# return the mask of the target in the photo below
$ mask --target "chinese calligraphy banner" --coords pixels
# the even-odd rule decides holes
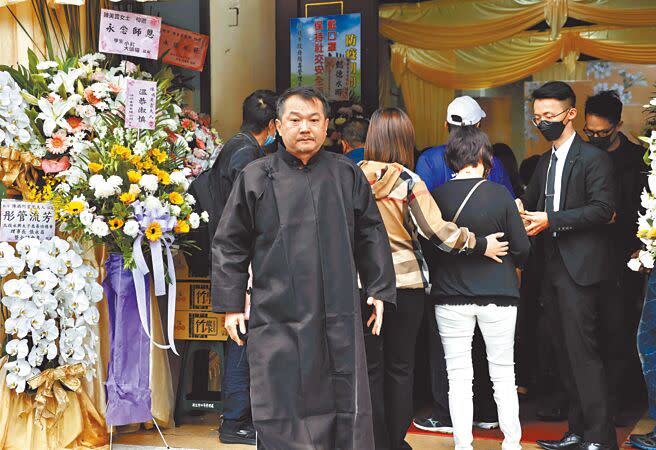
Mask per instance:
[[[168,51],[164,57],[162,62],[197,71],[202,71],[203,69],[209,42],[209,36],[163,24],[161,30],[159,54],[161,56]]]
[[[127,86],[125,110],[125,128],[150,129],[155,129],[157,82],[151,81],[128,79]]]
[[[159,48],[161,24],[161,18],[157,17],[121,11],[102,9],[100,23],[99,52],[118,54],[153,59],[157,59],[159,55]]]
[[[54,208],[52,204],[48,203],[33,203],[20,201],[9,199],[2,199],[0,206],[0,241],[11,242],[15,242],[23,238],[36,238],[40,240],[51,239],[55,233],[55,227]]]
[[[324,93],[331,101],[351,100],[360,102],[361,94],[361,14],[349,14],[345,15],[323,16],[290,19],[291,63],[291,86],[313,86]]]

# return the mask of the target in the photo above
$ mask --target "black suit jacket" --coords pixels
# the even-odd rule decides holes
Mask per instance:
[[[615,185],[613,181],[613,167],[609,155],[583,140],[577,135],[571,145],[563,169],[559,211],[549,214],[549,228],[541,233],[543,238],[557,232],[557,244],[568,272],[574,281],[581,286],[590,286],[607,278],[609,265],[609,254],[608,223],[611,219],[615,210]],[[522,198],[526,211],[545,211],[545,191],[548,167],[551,156],[550,150],[541,156],[533,176]]]

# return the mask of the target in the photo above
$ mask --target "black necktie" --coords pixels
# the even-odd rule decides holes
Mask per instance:
[[[554,206],[555,184],[556,175],[557,157],[556,152],[552,150],[551,160],[547,175],[547,181],[545,197],[545,212],[554,212]]]

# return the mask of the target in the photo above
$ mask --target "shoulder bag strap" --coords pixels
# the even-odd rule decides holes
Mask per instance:
[[[477,188],[484,182],[487,180],[483,179],[473,186],[467,195],[462,202],[454,216],[452,220],[455,223],[459,217],[464,207]]]

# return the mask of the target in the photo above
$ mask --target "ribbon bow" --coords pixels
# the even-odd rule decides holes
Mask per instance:
[[[32,378],[27,381],[28,385],[37,392],[34,398],[34,422],[39,424],[42,428],[49,422],[48,428],[52,427],[59,419],[68,405],[69,401],[64,386],[73,391],[77,391],[81,387],[81,382],[80,378],[85,375],[86,369],[82,363],[77,364],[62,366],[45,370],[38,375]]]
[[[162,349],[171,349],[174,354],[179,355],[174,342],[175,303],[176,291],[176,285],[174,263],[170,248],[174,238],[171,232],[178,221],[175,217],[171,217],[169,212],[165,207],[148,208],[142,201],[133,203],[134,215],[140,226],[140,232],[133,244],[133,256],[136,266],[132,271],[136,291],[138,311],[143,329],[153,344]],[[150,251],[152,260],[155,295],[160,296],[166,294],[165,274],[162,253],[162,242],[166,251],[169,280],[168,287],[168,309],[167,313],[168,321],[167,332],[169,344],[163,345],[155,342],[150,332],[146,303],[146,292],[144,278],[150,271],[146,263],[141,246],[146,229],[153,223],[159,224],[162,236],[155,240],[149,240]]]
[[[29,189],[28,182],[28,177],[31,167],[40,167],[40,160],[28,152],[22,152],[11,147],[0,147],[0,180],[7,188],[15,184],[23,194]]]

